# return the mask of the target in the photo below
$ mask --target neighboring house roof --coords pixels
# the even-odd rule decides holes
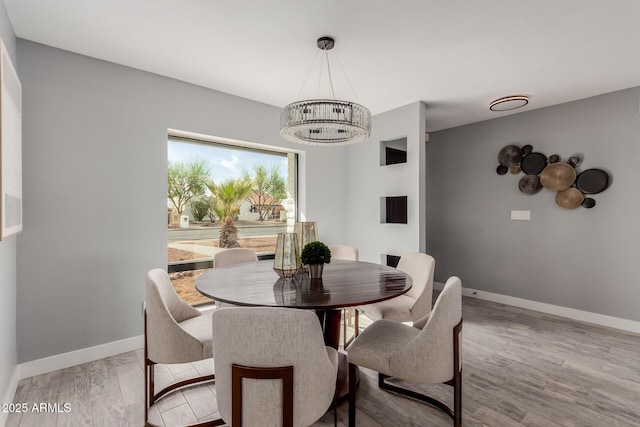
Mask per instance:
[[[254,205],[259,203],[262,205],[276,206],[281,205],[281,200],[279,199],[273,199],[272,197],[268,196],[267,196],[261,200],[259,200],[259,196],[257,193],[253,192],[248,196],[249,201]]]

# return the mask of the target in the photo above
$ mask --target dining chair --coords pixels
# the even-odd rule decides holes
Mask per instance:
[[[427,316],[421,329],[385,319],[378,320],[364,330],[349,346],[348,353],[350,386],[349,397],[349,426],[355,426],[356,409],[355,382],[357,365],[378,371],[378,384],[381,389],[411,397],[434,406],[443,411],[452,418],[454,427],[460,427],[462,423],[462,374],[461,351],[462,311],[461,280],[454,276],[448,279],[443,290],[440,294],[431,313]],[[414,383],[423,384],[443,383],[453,387],[453,410],[444,403],[429,396],[395,385],[390,384],[385,381],[389,377]]]
[[[213,257],[213,268],[219,268],[234,264],[246,262],[257,262],[258,259],[255,251],[245,248],[228,248],[215,253]]]
[[[213,268],[220,268],[231,265],[248,262],[257,262],[258,259],[255,251],[245,248],[230,248],[219,251],[213,255]],[[216,308],[231,307],[240,307],[240,306],[228,303],[224,303],[219,301],[215,301]]]
[[[184,386],[201,382],[214,380],[216,375],[206,375],[188,379],[174,383],[155,393],[154,374],[154,368],[156,364],[175,364],[192,362],[212,358],[212,344],[211,321],[212,312],[203,313],[189,305],[178,296],[166,271],[162,269],[153,269],[146,274],[146,300],[144,314],[144,348],[145,370],[145,423],[149,426],[148,413],[150,407],[163,396],[171,391]],[[194,424],[199,426],[220,424],[210,422],[206,423]]]
[[[338,354],[335,349],[325,346],[322,331],[316,315],[313,311],[268,307],[249,307],[245,308],[224,308],[213,313],[213,350],[216,379],[216,394],[218,409],[224,422],[232,426],[268,426],[273,425],[294,426],[309,426],[322,417],[334,401],[338,361]]]
[[[359,257],[359,252],[357,248],[345,245],[328,245],[331,252],[331,258],[345,260],[358,261]],[[348,343],[347,338],[347,326],[353,326],[351,319],[353,318],[353,308],[350,307],[343,310],[343,347],[346,348]]]
[[[429,255],[418,252],[410,252],[402,255],[397,266],[398,269],[408,274],[412,280],[412,287],[407,293],[391,299],[372,304],[357,307],[355,313],[355,320],[354,335],[359,336],[359,313],[363,314],[372,320],[386,319],[398,322],[414,322],[428,314],[431,310],[435,264],[434,258]]]
[[[337,259],[358,261],[359,257],[359,252],[357,248],[345,245],[328,245],[330,250],[332,259]]]

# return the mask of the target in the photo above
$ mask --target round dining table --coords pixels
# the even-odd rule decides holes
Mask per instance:
[[[211,269],[196,279],[195,286],[200,293],[217,301],[238,306],[260,306],[293,308],[315,310],[322,325],[326,345],[338,349],[340,338],[340,324],[342,309],[384,301],[406,293],[412,287],[412,279],[408,274],[395,268],[373,263],[358,261],[334,260],[324,266],[322,279],[312,279],[305,273],[298,273],[291,279],[280,278],[273,269],[273,260],[261,261],[236,264],[221,268]],[[348,393],[348,364],[344,353],[340,353],[340,365],[338,375],[338,396],[343,397]]]

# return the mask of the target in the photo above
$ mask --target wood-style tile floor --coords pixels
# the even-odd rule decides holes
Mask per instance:
[[[470,298],[463,298],[463,426],[518,426],[541,427],[564,426],[640,426],[640,335],[633,334]],[[67,413],[27,413],[10,415],[6,426],[135,426],[142,427],[144,398],[142,350],[139,350],[22,380],[19,384],[14,403],[71,403],[71,411]],[[358,426],[451,426],[451,420],[439,411],[419,402],[382,391],[377,386],[377,375],[363,368],[357,396]],[[175,426],[218,417],[214,382],[172,393],[150,408],[151,420],[158,425]],[[157,371],[157,382],[164,383],[212,371],[211,360],[192,364],[161,366]],[[450,390],[447,386],[421,387],[450,402]],[[338,407],[338,424],[347,426],[347,405],[345,401]],[[333,425],[333,415],[329,411],[315,426]]]

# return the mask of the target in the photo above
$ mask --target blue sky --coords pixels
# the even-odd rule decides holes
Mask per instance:
[[[271,155],[260,152],[256,152],[232,149],[213,145],[168,141],[168,160],[174,162],[186,162],[200,158],[205,160],[209,169],[211,178],[215,181],[219,183],[231,178],[233,179],[241,177],[244,171],[246,171],[253,175],[253,168],[255,164],[262,164],[270,168],[276,164],[280,172],[281,176],[286,179],[288,175],[287,160],[286,156]]]

